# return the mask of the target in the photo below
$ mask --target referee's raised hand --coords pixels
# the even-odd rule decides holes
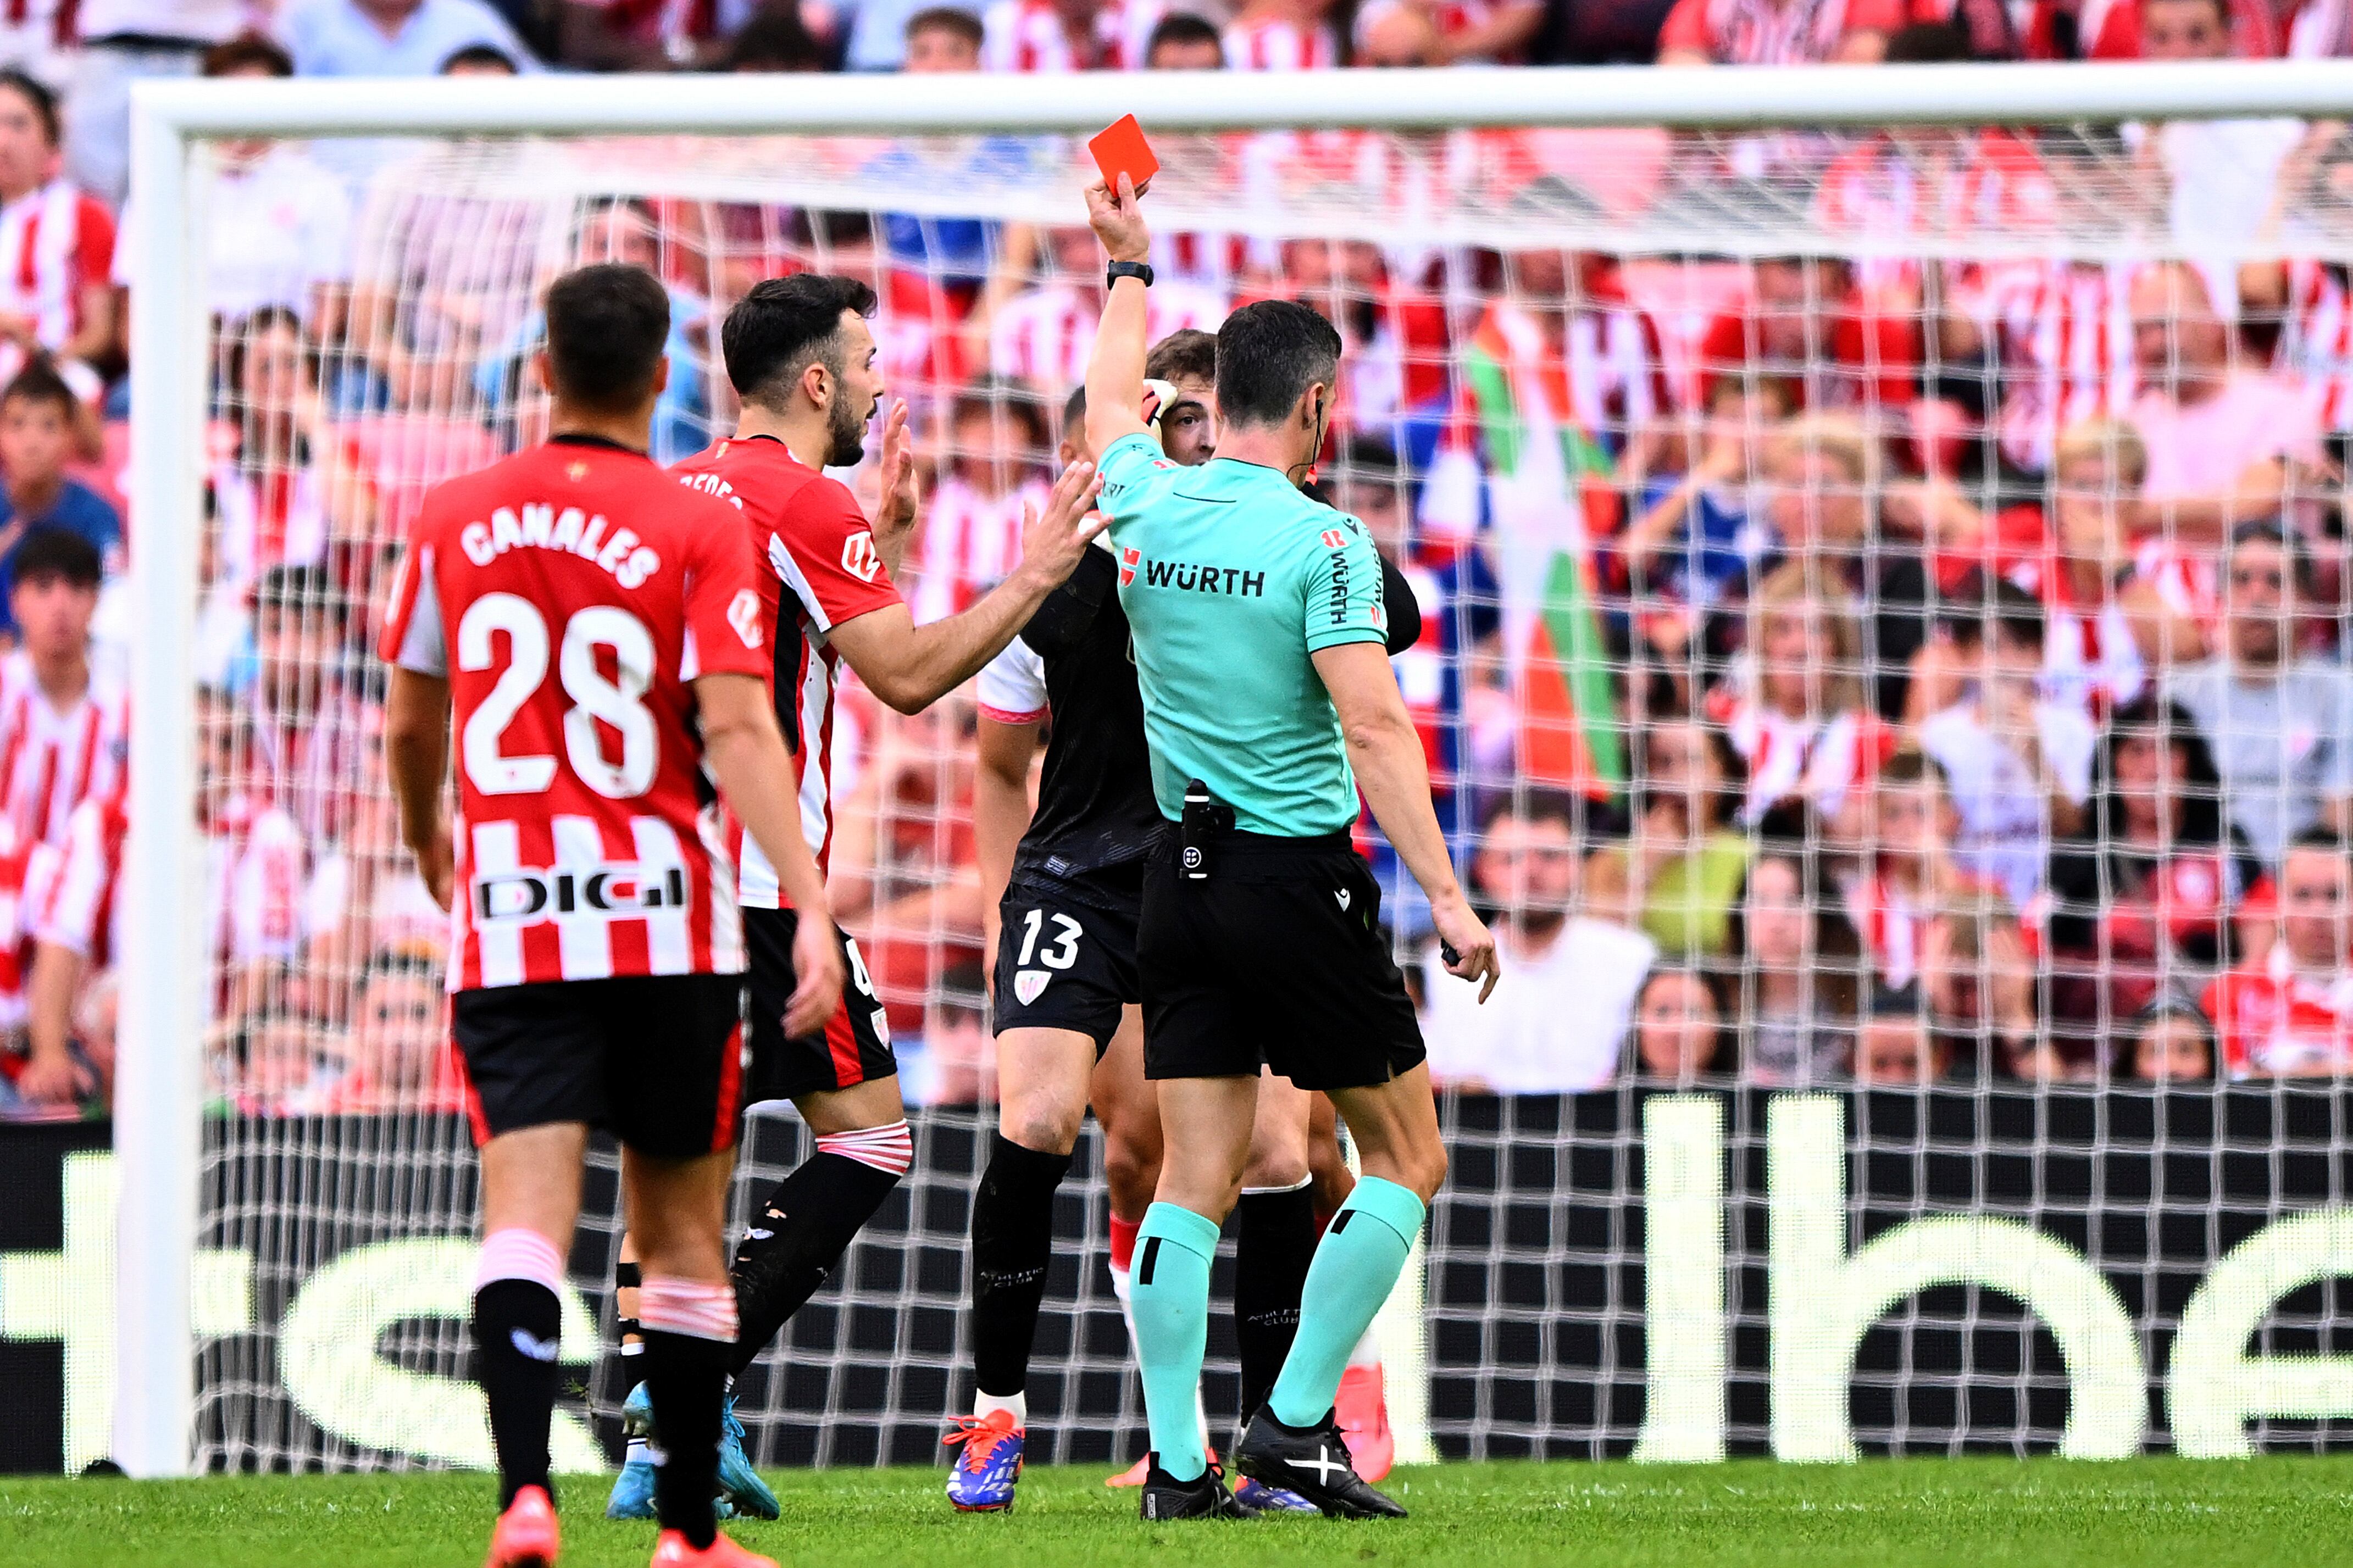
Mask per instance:
[[[1092,507],[1102,483],[1092,463],[1081,462],[1071,465],[1058,479],[1043,511],[1025,503],[1021,561],[1016,572],[1031,575],[1050,591],[1070,578],[1093,539],[1108,526],[1109,520]]]
[[[1150,255],[1150,236],[1140,208],[1140,195],[1128,174],[1122,173],[1114,190],[1100,179],[1088,186],[1085,193],[1090,226],[1113,261],[1145,261]]]

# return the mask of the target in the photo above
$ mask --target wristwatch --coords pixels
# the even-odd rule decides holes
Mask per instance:
[[[1155,275],[1153,268],[1148,263],[1114,260],[1108,265],[1106,275],[1106,289],[1121,278],[1133,277],[1148,288],[1154,283]]]

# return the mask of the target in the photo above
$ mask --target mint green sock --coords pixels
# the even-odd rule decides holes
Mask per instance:
[[[1197,1479],[1206,1468],[1196,1395],[1206,1349],[1210,1270],[1219,1238],[1219,1226],[1203,1215],[1174,1204],[1154,1203],[1138,1229],[1132,1277],[1131,1301],[1152,1447],[1163,1469],[1180,1482]]]
[[[1314,1256],[1303,1291],[1300,1321],[1296,1336],[1267,1403],[1276,1420],[1294,1428],[1318,1424],[1331,1409],[1350,1353],[1387,1299],[1409,1257],[1425,1218],[1425,1205],[1409,1189],[1382,1178],[1362,1178],[1328,1227]]]

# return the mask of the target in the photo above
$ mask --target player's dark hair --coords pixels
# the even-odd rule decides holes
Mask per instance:
[[[1152,346],[1145,360],[1145,377],[1176,382],[1190,378],[1210,385],[1215,384],[1218,361],[1218,336],[1199,329],[1179,329]]]
[[[57,96],[48,87],[21,69],[9,68],[0,70],[0,90],[12,90],[26,100],[41,124],[47,142],[52,149],[59,144],[61,138],[61,121]]]
[[[845,310],[870,317],[879,303],[873,288],[857,279],[817,273],[801,273],[757,282],[728,313],[722,327],[722,348],[730,382],[744,402],[776,408],[808,365],[818,362],[839,379],[845,370],[839,359],[841,318]]]
[[[501,70],[510,75],[520,75],[520,65],[505,51],[487,43],[475,43],[458,49],[443,59],[438,68],[438,74],[448,75],[460,68],[487,68]]]
[[[1086,387],[1082,384],[1073,390],[1065,402],[1062,414],[1062,429],[1066,439],[1082,437],[1086,407]]]
[[[1220,416],[1230,426],[1273,426],[1286,419],[1312,384],[1335,382],[1343,343],[1330,321],[1306,305],[1274,299],[1249,304],[1230,314],[1217,334],[1217,369],[1215,383]]]
[[[1145,57],[1147,63],[1163,44],[1176,46],[1207,44],[1218,47],[1220,68],[1225,64],[1221,35],[1214,25],[1200,16],[1187,12],[1174,12],[1161,18],[1150,34]]]
[[[911,41],[921,33],[933,30],[942,30],[954,33],[966,40],[976,52],[982,47],[986,34],[981,21],[972,13],[953,5],[936,5],[918,11],[906,22],[903,37]]]
[[[74,419],[79,402],[71,389],[45,355],[34,359],[0,390],[0,406],[16,401],[53,406],[69,424]]]
[[[547,344],[554,392],[564,401],[596,413],[622,414],[640,407],[649,397],[670,331],[670,305],[661,283],[643,268],[617,263],[598,263],[581,268],[558,278],[548,290],[545,308]]]
[[[258,68],[270,77],[290,78],[296,74],[293,60],[287,51],[268,38],[248,32],[206,49],[200,63],[200,75],[206,78],[216,78]]]
[[[33,531],[16,551],[13,566],[13,582],[22,585],[48,577],[58,577],[76,588],[95,590],[102,579],[102,563],[97,547],[80,534],[60,528],[39,528]]]

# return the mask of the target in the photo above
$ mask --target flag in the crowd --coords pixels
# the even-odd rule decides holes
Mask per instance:
[[[1487,452],[1491,510],[1504,557],[1505,628],[1521,720],[1520,775],[1527,781],[1569,789],[1599,800],[1617,797],[1627,781],[1623,733],[1599,619],[1593,542],[1617,531],[1622,509],[1609,454],[1569,417],[1565,370],[1556,353],[1507,338],[1491,315],[1464,353],[1464,384]],[[1534,598],[1514,587],[1541,584]]]

